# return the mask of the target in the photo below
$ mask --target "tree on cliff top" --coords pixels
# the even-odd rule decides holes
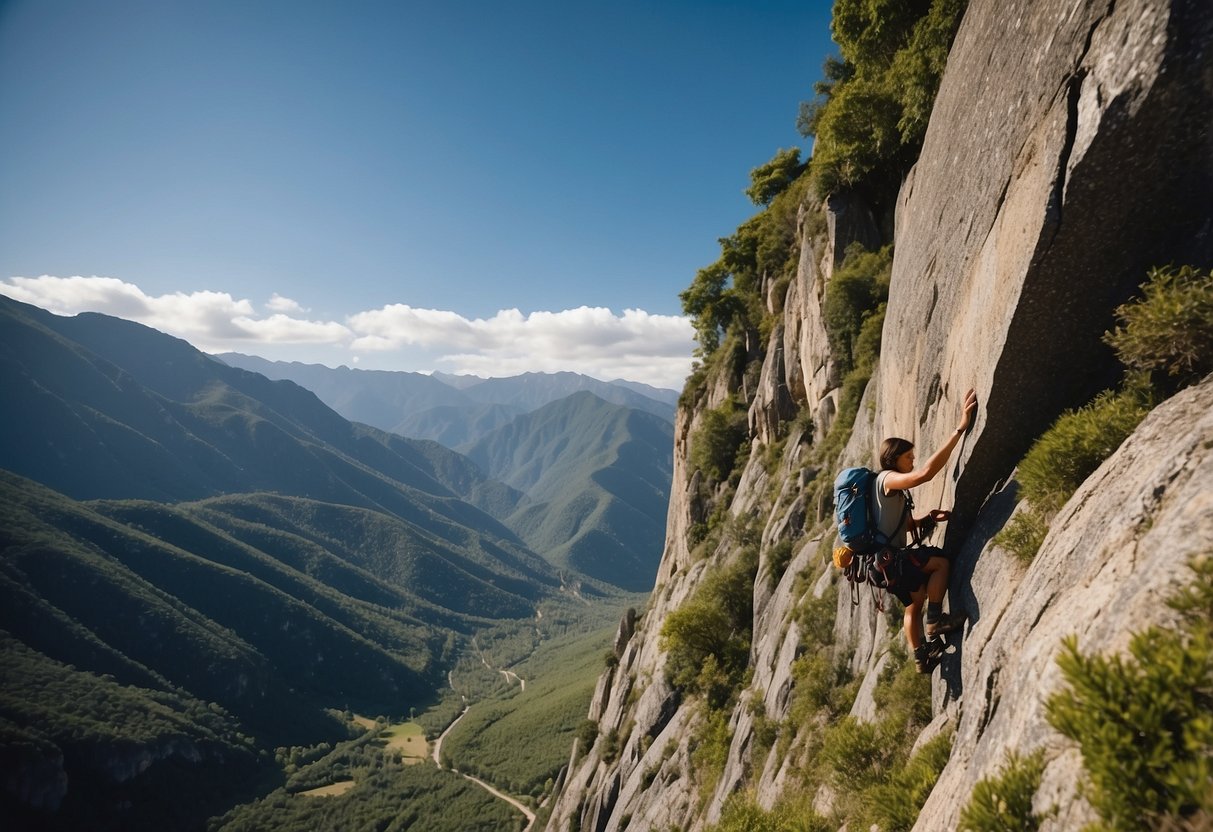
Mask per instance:
[[[803,135],[816,137],[812,163],[819,197],[843,189],[863,191],[879,208],[890,204],[904,175],[917,158],[948,53],[967,0],[835,0],[831,30],[843,59],[829,58],[824,67],[825,80],[814,85],[815,100],[802,103],[797,125]]]

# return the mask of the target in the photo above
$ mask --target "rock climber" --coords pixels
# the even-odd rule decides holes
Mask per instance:
[[[879,456],[880,471],[875,478],[873,501],[874,522],[900,556],[900,573],[887,589],[905,605],[904,630],[919,672],[929,673],[939,661],[943,650],[942,635],[959,629],[967,618],[962,613],[942,611],[942,604],[948,585],[950,562],[939,547],[921,545],[910,548],[909,537],[916,532],[927,536],[937,523],[950,519],[950,511],[933,510],[918,518],[913,518],[908,490],[931,480],[943,469],[957,443],[970,427],[977,405],[976,393],[971,388],[966,394],[957,428],[942,447],[930,456],[921,468],[915,468],[914,444],[897,436],[884,439]],[[922,622],[925,601],[925,642]]]

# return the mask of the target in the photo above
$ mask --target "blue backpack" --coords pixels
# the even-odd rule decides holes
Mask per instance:
[[[839,474],[834,483],[835,505],[835,517],[839,535],[844,545],[834,550],[833,561],[843,572],[850,584],[852,605],[859,605],[858,584],[869,583],[872,589],[875,606],[878,611],[884,611],[883,591],[896,580],[901,571],[901,561],[889,547],[890,541],[877,527],[872,506],[877,473],[865,467],[846,468]],[[912,508],[912,501],[907,491],[902,523]]]
[[[834,481],[835,518],[839,536],[845,545],[855,553],[864,554],[875,553],[889,544],[889,539],[877,529],[871,504],[876,472],[864,467],[854,467],[843,470]]]

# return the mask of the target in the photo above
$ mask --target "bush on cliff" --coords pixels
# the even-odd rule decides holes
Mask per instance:
[[[764,293],[774,284],[786,287],[788,280],[795,272],[800,252],[796,234],[799,209],[809,189],[808,176],[789,154],[797,151],[782,151],[775,158],[752,172],[751,197],[770,200],[764,210],[742,223],[732,235],[719,239],[721,255],[714,263],[699,270],[691,284],[679,295],[684,312],[691,317],[699,344],[699,354],[705,360],[720,348],[724,333],[752,331],[768,332],[773,322],[767,311]]]
[[[1042,819],[1033,812],[1032,805],[1033,797],[1039,788],[1045,765],[1043,753],[1039,751],[1026,757],[1011,753],[996,775],[983,779],[976,784],[968,802],[960,812],[960,832],[1036,832]]]
[[[1147,282],[1142,285],[1143,297],[1116,308],[1120,325],[1103,337],[1130,371],[1120,392],[1106,391],[1085,407],[1063,413],[1050,429],[1035,442],[1019,466],[1017,478],[1029,508],[1018,512],[994,540],[1024,562],[1031,561],[1045,538],[1051,518],[1095,469],[1131,434],[1160,397],[1171,394],[1213,372],[1213,274],[1186,266],[1151,269]]]
[[[1119,307],[1115,310],[1121,324],[1103,339],[1115,349],[1121,361],[1129,368],[1150,374],[1152,382],[1161,391],[1168,394],[1198,381],[1213,371],[1213,272],[1201,271],[1190,266],[1153,268],[1142,285],[1143,297]]]
[[[709,573],[686,602],[667,616],[661,628],[660,647],[669,654],[666,669],[667,677],[673,686],[687,693],[701,695],[712,709],[723,709],[736,693],[748,663],[753,615],[753,590],[757,561],[757,547],[744,546],[739,557]]]
[[[847,372],[859,363],[860,339],[864,323],[876,314],[881,305],[887,301],[893,256],[891,246],[886,246],[877,251],[869,252],[859,243],[852,243],[847,249],[842,263],[826,286],[823,307],[824,322],[833,353]],[[870,345],[864,344],[865,349],[871,351]]]
[[[716,482],[725,481],[733,471],[739,450],[747,438],[747,415],[745,410],[738,407],[733,400],[729,400],[720,407],[705,411],[691,439],[690,460],[693,468],[701,471]]]
[[[797,124],[803,135],[816,137],[811,166],[815,174],[817,194],[822,197],[842,189],[863,191],[882,209],[890,206],[901,180],[918,155],[950,47],[966,4],[965,0],[875,0],[835,0],[831,32],[844,60],[828,59],[824,68],[826,78],[815,85],[816,99],[802,104]]]
[[[1184,829],[1183,823],[1199,818],[1207,825],[1213,818],[1213,551],[1192,561],[1196,579],[1171,605],[1183,616],[1178,629],[1150,628],[1132,637],[1128,656],[1090,656],[1079,652],[1075,638],[1066,639],[1058,662],[1069,686],[1048,699],[1047,714],[1050,724],[1079,745],[1091,785],[1084,794],[1102,819],[1101,830]]]
[[[1028,508],[1017,513],[1007,525],[994,539],[995,543],[1006,548],[1024,563],[1032,560],[1047,533],[1049,521],[1077,489],[1127,438],[1151,409],[1152,401],[1148,392],[1136,384],[1120,392],[1106,391],[1089,404],[1079,409],[1065,412],[1033,445],[1018,467],[1017,478],[1020,485],[1020,496],[1029,502]]]

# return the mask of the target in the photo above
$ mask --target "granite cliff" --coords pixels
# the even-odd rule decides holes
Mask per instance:
[[[770,808],[803,786],[794,773],[814,741],[814,731],[790,724],[797,683],[792,670],[820,604],[832,606],[834,654],[846,657],[858,688],[848,713],[860,722],[880,719],[873,693],[902,636],[865,594],[853,607],[824,556],[831,543],[828,482],[843,464],[870,464],[881,437],[906,434],[925,451],[940,446],[952,428],[966,388],[977,388],[981,404],[974,428],[941,476],[918,490],[919,506],[955,506],[943,543],[956,557],[950,601],[970,612],[970,625],[932,681],[932,719],[915,744],[954,731],[952,750],[914,828],[953,829],[975,783],[995,773],[1009,753],[1044,752],[1045,769],[1034,801],[1052,812],[1041,829],[1071,829],[1090,819],[1079,752],[1045,721],[1043,699],[1061,683],[1055,659],[1065,636],[1076,636],[1080,649],[1098,653],[1124,651],[1132,631],[1172,623],[1174,612],[1162,602],[1193,578],[1187,561],[1213,547],[1213,488],[1198,473],[1213,449],[1213,380],[1208,379],[1161,403],[1063,506],[1036,557],[1026,567],[991,540],[1017,509],[1016,464],[1059,414],[1115,384],[1123,370],[1101,337],[1152,266],[1169,263],[1213,264],[1213,20],[1206,3],[1159,0],[1084,2],[971,0],[955,39],[918,162],[900,189],[893,241],[880,241],[878,225],[859,199],[842,195],[800,208],[799,265],[791,284],[766,286],[768,309],[783,311],[766,339],[748,338],[746,360],[718,367],[679,410],[665,550],[648,610],[622,623],[613,661],[601,678],[588,715],[600,729],[593,746],[574,748],[547,825],[548,830],[704,829],[719,821],[731,796],[747,793],[758,807]],[[662,626],[719,569],[756,547],[752,631],[744,688],[727,716],[727,752],[709,778],[693,758],[705,735],[706,709],[669,680]],[[824,466],[813,455],[840,413],[842,366],[830,347],[822,307],[825,288],[852,240],[896,246],[878,368],[867,385],[845,447]],[[732,483],[716,483],[689,461],[705,414],[736,394],[747,401],[749,457]],[[699,531],[712,510],[730,531],[704,543]],[[835,795],[823,785],[805,797],[825,816]]]

